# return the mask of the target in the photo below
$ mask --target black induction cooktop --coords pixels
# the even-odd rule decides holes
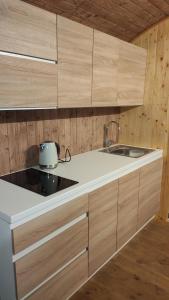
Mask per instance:
[[[75,181],[65,178],[58,176],[39,170],[33,169],[34,168],[30,168],[25,170],[10,174],[3,176],[0,177],[0,179],[4,180],[26,189],[44,196],[48,196],[62,190],[67,188],[78,183],[79,182]]]

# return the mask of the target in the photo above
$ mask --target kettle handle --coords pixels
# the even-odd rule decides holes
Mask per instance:
[[[56,150],[57,148],[58,160],[60,157],[60,145],[59,144],[55,142]]]

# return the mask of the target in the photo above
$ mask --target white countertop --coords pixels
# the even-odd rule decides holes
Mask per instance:
[[[140,158],[132,158],[104,153],[96,150],[73,156],[71,162],[67,163],[61,163],[53,170],[46,170],[46,171],[56,175],[78,181],[79,183],[66,189],[49,196],[45,197],[20,187],[10,183],[0,180],[0,218],[11,224],[11,228],[14,228],[19,225],[24,223],[29,220],[46,212],[81,195],[92,191],[111,181],[129,173],[161,157],[162,157],[162,150],[156,150]]]

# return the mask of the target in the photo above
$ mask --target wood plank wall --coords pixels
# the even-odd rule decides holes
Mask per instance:
[[[147,66],[145,86],[144,107],[129,108],[121,109],[120,120],[121,131],[120,134],[120,142],[149,147],[162,148],[164,149],[164,165],[162,185],[161,208],[161,217],[166,220],[169,210],[169,100],[169,27],[169,18],[167,18],[143,33],[132,42],[135,44],[143,47],[148,50]]]
[[[77,154],[101,147],[103,144],[103,127],[105,123],[111,120],[119,120],[119,108],[97,108],[93,109],[83,108],[81,109],[44,110],[24,111],[4,111],[0,112],[0,175],[6,174],[38,163],[38,144],[46,140],[51,140],[60,142],[63,157],[66,146],[70,148],[72,154]],[[116,138],[115,128],[110,129],[110,138]]]

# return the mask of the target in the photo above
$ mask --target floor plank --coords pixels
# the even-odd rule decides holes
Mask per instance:
[[[169,300],[169,223],[162,224],[155,221],[153,221],[145,227],[130,243],[92,278],[70,299],[72,300],[151,300]]]

